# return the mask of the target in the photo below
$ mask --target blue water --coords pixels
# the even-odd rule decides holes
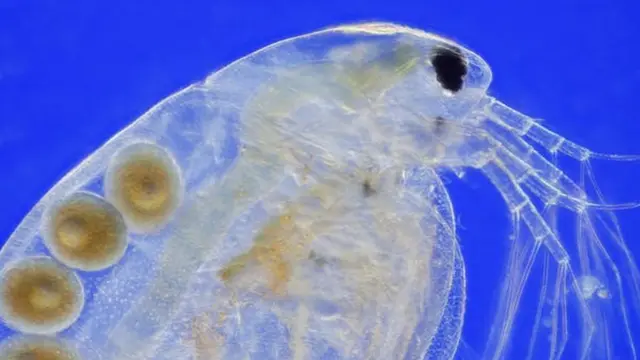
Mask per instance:
[[[0,2],[0,215],[0,243],[7,238],[30,208],[58,180],[98,146],[161,99],[235,59],[268,44],[287,37],[346,22],[369,20],[393,21],[432,31],[451,37],[481,54],[494,69],[492,94],[513,107],[535,117],[543,117],[549,128],[596,151],[640,154],[640,121],[638,117],[640,70],[636,63],[640,55],[640,1],[573,1],[545,0],[529,1],[375,1],[252,1],[243,0],[169,1],[51,1],[5,0]],[[481,347],[490,318],[487,311],[495,297],[505,254],[508,220],[499,195],[482,178],[471,176],[464,182],[453,182],[449,187],[461,226],[459,233],[468,267],[469,306],[464,335],[472,347]],[[610,201],[640,200],[640,171],[612,164],[595,164],[603,189]],[[640,211],[618,214],[632,251],[640,258]]]

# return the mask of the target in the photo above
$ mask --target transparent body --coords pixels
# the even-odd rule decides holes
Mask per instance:
[[[251,54],[164,100],[115,136],[53,187],[25,218],[0,253],[0,266],[8,270],[37,256],[46,256],[70,268],[82,282],[82,313],[71,325],[66,317],[54,325],[47,340],[17,332],[11,341],[49,347],[56,338],[79,359],[449,359],[457,357],[554,359],[558,358],[627,359],[638,356],[632,332],[638,313],[638,271],[623,238],[613,211],[632,208],[637,204],[607,205],[596,185],[588,160],[637,161],[636,157],[594,153],[567,140],[486,94],[493,75],[480,56],[446,39],[414,29],[382,22],[331,28],[281,41]],[[469,351],[461,338],[466,302],[464,259],[458,245],[453,207],[439,174],[449,171],[460,175],[472,168],[486,175],[503,196],[514,225],[503,287],[487,331],[486,347]],[[56,214],[76,194],[93,194],[91,217]],[[48,295],[32,304],[37,311],[48,311],[57,295],[47,284],[34,283],[31,293]],[[556,155],[565,155],[581,164],[581,178],[573,181],[555,161]],[[561,233],[556,220],[560,209],[575,217],[571,237]],[[521,321],[520,305],[526,299],[538,304],[532,321]],[[511,347],[515,336],[529,339],[525,349]],[[594,185],[594,196],[587,195],[587,185]],[[12,292],[3,278],[0,288]]]

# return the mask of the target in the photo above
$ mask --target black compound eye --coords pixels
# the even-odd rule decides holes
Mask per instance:
[[[447,47],[438,47],[433,52],[431,59],[431,63],[435,70],[438,81],[444,89],[455,93],[461,90],[463,86],[464,80],[468,70],[466,62],[459,50]]]

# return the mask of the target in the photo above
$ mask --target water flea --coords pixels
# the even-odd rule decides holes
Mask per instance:
[[[83,300],[81,283],[70,269],[113,263],[127,233],[136,241],[126,258],[104,274],[87,274],[87,314],[63,335],[81,350],[91,350],[91,360],[255,358],[302,359],[454,359],[460,352],[468,310],[483,304],[467,293],[469,282],[484,280],[466,268],[469,263],[490,262],[499,287],[486,295],[494,300],[475,336],[484,339],[473,346],[481,359],[584,359],[638,359],[640,274],[624,236],[618,210],[637,211],[638,199],[616,204],[606,200],[627,166],[638,166],[640,156],[598,153],[567,139],[540,121],[492,95],[493,69],[480,55],[461,44],[436,34],[391,23],[361,23],[327,28],[276,42],[244,57],[163,99],[89,156],[58,183],[23,220],[0,253],[0,259],[19,264],[5,268],[0,286],[0,314],[8,325],[21,332],[55,333],[72,324]],[[501,197],[498,207],[486,196],[474,206],[487,222],[477,232],[494,223],[506,226],[486,243],[509,253],[489,258],[465,245],[456,202],[448,192],[458,188],[451,177],[483,176],[488,184],[468,191],[490,191]],[[24,259],[41,245],[33,224],[38,224],[53,257],[47,265]],[[611,164],[610,184],[600,185],[590,158]],[[72,194],[87,184],[103,184],[104,197]],[[222,322],[201,314],[226,314]],[[499,76],[518,79],[518,72]],[[622,166],[619,177],[612,172]]]

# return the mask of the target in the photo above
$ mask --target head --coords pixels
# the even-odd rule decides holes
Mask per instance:
[[[329,30],[345,34],[347,50],[337,52],[350,55],[343,56],[339,63],[347,65],[341,67],[351,83],[355,83],[375,105],[374,116],[367,119],[367,128],[378,127],[380,133],[394,149],[392,156],[400,156],[409,161],[432,159],[443,157],[457,157],[458,147],[467,139],[465,138],[480,102],[484,99],[492,78],[491,68],[480,56],[457,43],[434,34],[392,24],[380,23],[369,23],[335,28]],[[426,159],[415,159],[419,153]]]
[[[341,27],[336,30],[355,35],[363,40],[377,44],[376,48],[377,54],[370,60],[386,66],[390,71],[396,73],[403,71],[405,76],[397,93],[410,101],[421,98],[424,105],[430,109],[423,114],[435,118],[453,119],[463,116],[476,106],[484,96],[492,80],[492,73],[488,64],[477,54],[455,42],[437,35],[419,30],[386,23],[368,23]]]

